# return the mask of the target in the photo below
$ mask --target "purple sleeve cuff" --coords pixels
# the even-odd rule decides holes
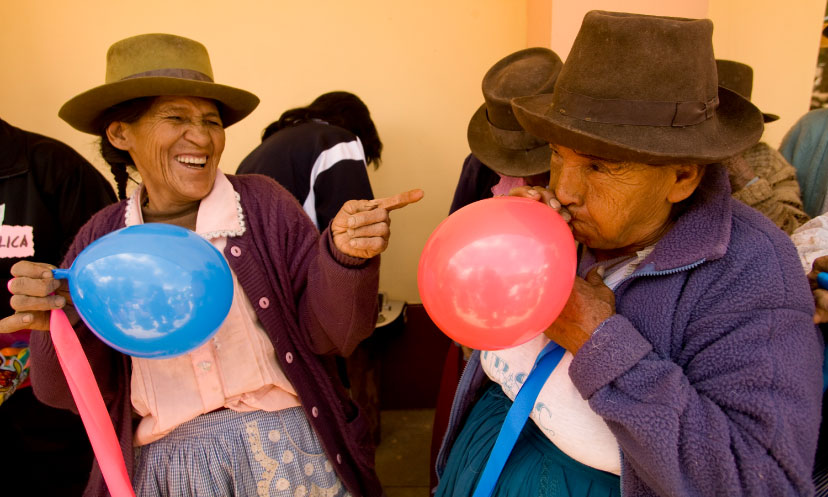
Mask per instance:
[[[569,369],[570,376],[574,384],[584,398],[589,399],[594,393],[620,376],[633,367],[648,354],[652,351],[652,345],[638,331],[626,317],[616,314],[604,321],[596,330],[591,337],[581,348],[574,357]]]
[[[366,265],[372,259],[365,259],[351,256],[343,253],[337,248],[333,240],[333,236],[330,227],[324,231],[325,245],[327,245],[328,252],[336,262],[345,267],[350,268],[358,268]]]

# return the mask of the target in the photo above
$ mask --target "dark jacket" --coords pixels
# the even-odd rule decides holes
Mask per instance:
[[[320,230],[324,230],[346,201],[353,199],[372,199],[373,195],[366,168],[364,150],[357,136],[343,128],[316,121],[310,121],[282,129],[267,138],[242,161],[237,170],[237,174],[259,173],[273,178],[288,190],[299,202]]]
[[[117,198],[110,183],[85,159],[69,146],[54,139],[20,129],[0,120],[0,204],[6,204],[2,225],[33,226],[33,240],[26,241],[34,245],[34,256],[25,259],[57,265],[61,261],[78,230],[98,210],[115,202]],[[12,313],[9,303],[10,295],[6,288],[11,266],[21,258],[7,258],[0,255],[0,271],[3,294],[0,298],[0,314],[4,317]],[[0,240],[0,247],[5,246],[10,240]]]

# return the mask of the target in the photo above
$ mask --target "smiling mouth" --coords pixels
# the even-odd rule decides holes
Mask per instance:
[[[200,169],[204,168],[207,162],[207,156],[181,155],[175,157],[176,161],[187,167]]]

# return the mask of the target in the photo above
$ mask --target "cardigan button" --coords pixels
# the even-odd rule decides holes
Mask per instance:
[[[230,252],[234,257],[238,257],[240,256],[242,252],[240,248],[237,246],[233,246],[230,248]]]
[[[290,364],[292,363],[294,358],[292,353],[291,352],[287,352],[285,355],[286,362]]]
[[[341,454],[338,453],[336,456],[337,463],[342,464],[342,458]]]
[[[314,406],[311,410],[311,413],[314,418],[317,418],[319,414],[318,408]]]
[[[264,297],[263,297],[259,299],[259,306],[263,309],[265,309],[269,307],[270,303],[268,298]]]

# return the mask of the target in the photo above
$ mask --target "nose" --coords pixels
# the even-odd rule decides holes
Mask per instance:
[[[185,134],[185,138],[198,146],[205,147],[210,143],[211,137],[208,124],[197,121],[191,121],[187,127]]]
[[[564,162],[558,169],[557,174],[553,174],[554,178],[552,178],[555,194],[560,203],[564,206],[573,205],[580,205],[583,201],[583,191],[584,187],[583,168],[571,163]]]

